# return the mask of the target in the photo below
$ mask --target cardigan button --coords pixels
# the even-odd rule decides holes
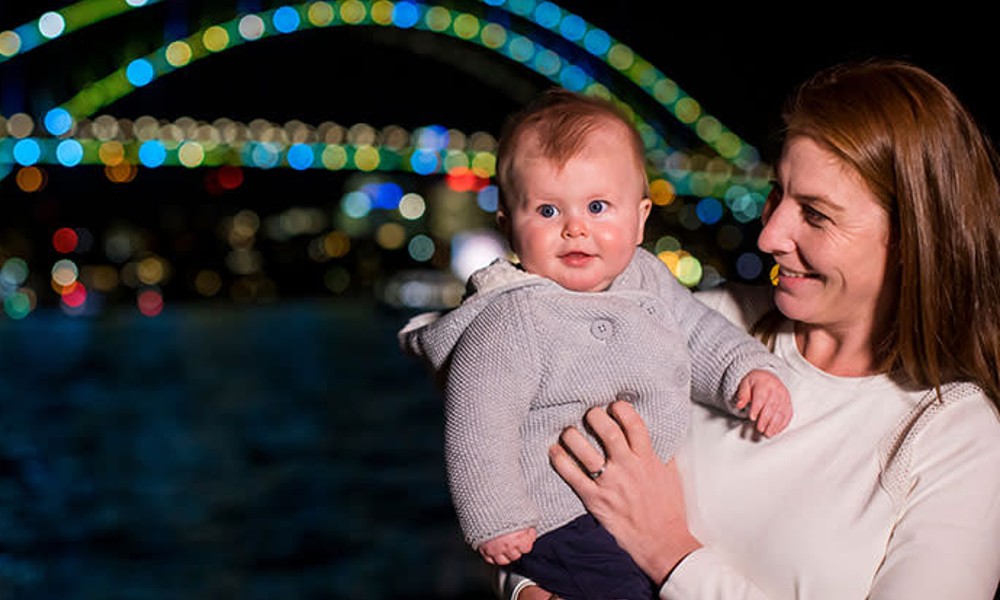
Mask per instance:
[[[600,340],[604,340],[610,337],[613,332],[613,324],[608,319],[597,319],[592,322],[590,329],[591,334],[596,338]]]
[[[636,391],[630,390],[621,390],[616,395],[616,400],[630,403],[635,404],[639,399],[639,395]]]

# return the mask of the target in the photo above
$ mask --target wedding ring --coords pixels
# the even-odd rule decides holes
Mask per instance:
[[[603,465],[597,470],[588,472],[588,476],[593,480],[597,479],[604,473],[605,469],[605,465]]]

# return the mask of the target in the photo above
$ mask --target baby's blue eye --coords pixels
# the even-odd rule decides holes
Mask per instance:
[[[590,213],[595,214],[599,214],[603,212],[607,209],[608,205],[607,201],[601,200],[592,200],[588,205],[588,209]]]
[[[555,216],[559,213],[558,209],[554,206],[550,204],[541,205],[538,209],[538,213],[545,218],[550,218]]]

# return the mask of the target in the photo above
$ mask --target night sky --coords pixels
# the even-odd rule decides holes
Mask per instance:
[[[551,84],[549,80],[490,51],[452,37],[387,27],[338,27],[270,37],[198,60],[101,109],[99,113],[132,119],[145,115],[172,120],[184,116],[209,122],[223,116],[245,123],[260,117],[279,124],[295,119],[314,125],[325,121],[409,129],[436,124],[468,132],[497,133],[504,117]],[[723,124],[760,150],[766,163],[774,158],[780,104],[795,84],[819,68],[844,60],[883,56],[914,60],[951,85],[993,137],[1000,137],[1000,113],[995,108],[994,63],[1000,53],[994,40],[994,21],[982,9],[917,12],[878,16],[841,5],[778,13],[759,6],[718,9],[707,5],[633,0],[583,1],[562,4],[648,60]],[[170,255],[178,272],[200,268],[224,270],[216,233],[219,221],[239,210],[278,211],[293,203],[320,205],[336,202],[350,175],[326,172],[248,171],[243,189],[226,197],[206,193],[204,169],[145,169],[128,185],[108,186],[98,167],[67,169],[52,167],[46,190],[33,195],[15,189],[10,175],[0,182],[0,204],[7,229],[0,244],[11,248],[10,236],[46,237],[63,224],[100,230],[122,219],[141,229],[154,250]],[[0,64],[0,115],[27,112],[35,117],[70,98],[87,83],[105,76],[129,60],[242,12],[273,9],[283,4],[266,0],[164,0],[75,32]],[[21,25],[48,10],[71,6],[74,2],[24,2],[0,1],[0,31]],[[300,260],[303,248],[273,248],[287,282],[315,281]],[[624,98],[679,137],[691,134],[639,92]],[[455,0],[444,4],[458,9],[491,10],[481,3]],[[408,267],[405,260],[380,264],[388,270]],[[740,251],[754,251],[751,232]],[[364,268],[365,257],[347,268]],[[41,264],[55,257],[35,256]]]

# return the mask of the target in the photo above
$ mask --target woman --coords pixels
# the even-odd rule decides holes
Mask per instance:
[[[874,61],[828,69],[801,86],[785,111],[785,142],[764,216],[758,247],[773,255],[779,269],[775,288],[763,290],[727,286],[699,296],[737,323],[761,335],[792,369],[788,382],[796,414],[786,432],[770,440],[753,437],[741,424],[697,406],[687,446],[665,467],[650,451],[645,426],[627,403],[587,412],[586,420],[606,448],[607,459],[576,430],[567,430],[550,454],[554,467],[660,588],[660,598],[993,599],[1000,576],[1000,194],[995,153],[951,91],[921,68],[895,61]],[[542,589],[528,586],[519,598],[546,597]],[[602,473],[593,480],[583,470]]]

